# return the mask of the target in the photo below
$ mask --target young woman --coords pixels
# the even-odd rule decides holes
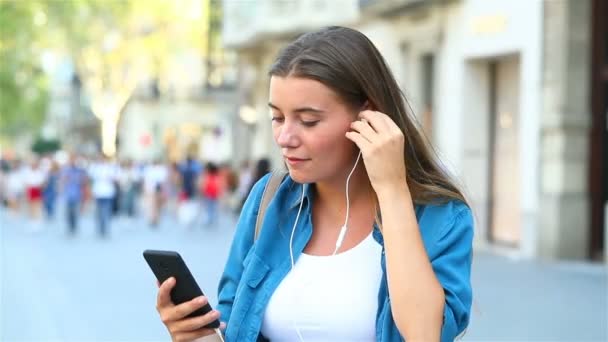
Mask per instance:
[[[341,27],[331,27],[301,36],[282,51],[271,68],[269,105],[271,110],[274,139],[281,149],[289,171],[266,210],[264,222],[259,237],[254,239],[255,224],[267,177],[257,182],[244,206],[219,288],[219,304],[216,311],[201,317],[183,318],[208,300],[201,298],[176,306],[171,303],[169,294],[176,281],[172,278],[160,285],[157,308],[174,341],[188,341],[214,332],[202,327],[216,318],[221,319],[226,341],[452,341],[468,326],[472,295],[470,278],[473,230],[472,214],[461,192],[449,179],[417,127],[399,88],[383,58],[370,40],[358,31]]]

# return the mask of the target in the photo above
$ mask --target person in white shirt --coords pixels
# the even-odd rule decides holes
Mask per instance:
[[[12,162],[6,176],[5,194],[8,206],[10,210],[14,213],[19,213],[21,209],[21,206],[24,195],[25,188],[24,175],[24,169],[21,164],[21,161],[17,159]]]
[[[108,229],[112,214],[112,208],[114,197],[116,193],[116,185],[118,173],[116,165],[108,158],[102,157],[92,164],[89,170],[89,175],[92,185],[92,194],[96,204],[96,215],[98,231],[100,237],[104,238],[108,236]]]
[[[159,161],[155,161],[154,163],[147,166],[144,170],[143,180],[144,184],[144,192],[148,207],[149,220],[151,227],[156,227],[159,222],[165,196],[168,179],[168,171],[166,166]]]
[[[134,217],[136,212],[138,185],[141,179],[141,175],[139,171],[135,166],[131,160],[128,160],[123,162],[119,169],[118,178],[120,193],[120,207],[121,213],[126,215],[129,217]]]

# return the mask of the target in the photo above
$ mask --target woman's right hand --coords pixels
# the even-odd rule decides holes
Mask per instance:
[[[203,327],[219,318],[220,314],[218,310],[213,310],[204,315],[190,318],[186,317],[191,313],[207,304],[208,300],[205,296],[200,296],[182,304],[176,305],[171,301],[170,294],[171,290],[175,285],[175,278],[171,277],[162,283],[159,288],[156,307],[162,321],[167,328],[174,342],[180,342],[193,341],[198,338],[214,334],[216,329],[206,328]],[[225,329],[225,323],[221,322],[220,327],[221,330]]]

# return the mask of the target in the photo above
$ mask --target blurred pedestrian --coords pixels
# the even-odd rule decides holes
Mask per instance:
[[[237,174],[228,163],[222,163],[219,168],[220,181],[222,194],[220,198],[221,208],[233,212],[236,206],[240,204],[238,196],[236,192],[238,187],[238,178]]]
[[[54,219],[55,209],[58,192],[58,186],[60,175],[60,171],[58,163],[54,159],[50,163],[50,167],[47,173],[45,182],[44,182],[42,194],[45,212],[48,220]]]
[[[118,180],[120,194],[119,198],[120,202],[120,212],[130,218],[134,217],[136,213],[136,207],[139,184],[141,181],[141,176],[138,170],[134,165],[132,160],[126,160],[121,163]]]
[[[8,160],[2,155],[0,158],[0,205],[4,207],[8,207],[7,192],[7,180],[10,169],[10,164]]]
[[[87,175],[85,169],[78,165],[78,163],[76,155],[70,155],[69,161],[61,173],[60,184],[60,190],[65,201],[65,205],[68,233],[71,237],[76,233],[82,205],[84,200],[85,189],[87,186]]]
[[[27,196],[29,217],[35,221],[41,218],[42,210],[42,192],[44,183],[46,178],[46,174],[40,166],[40,161],[36,156],[32,161],[29,168],[25,171],[25,183]]]
[[[189,155],[179,168],[181,176],[181,183],[183,195],[187,201],[188,200],[192,199],[196,196],[197,188],[198,178],[203,170],[201,164],[195,160],[193,156]]]
[[[222,188],[219,169],[215,164],[210,162],[207,166],[203,175],[201,192],[203,197],[203,201],[206,211],[204,225],[207,226],[217,222],[219,210],[219,202],[222,192]]]
[[[102,156],[97,161],[92,164],[89,171],[89,175],[92,185],[91,191],[96,204],[96,219],[99,237],[103,238],[108,237],[108,233],[110,222],[112,217],[113,205],[116,193],[116,186],[118,171],[115,164],[108,157]]]
[[[183,190],[182,177],[180,169],[179,164],[173,161],[169,166],[168,170],[167,191],[167,196],[165,205],[167,210],[173,218],[178,218],[178,211],[182,203],[187,200],[185,191]],[[194,185],[194,186],[196,190],[196,185]]]
[[[116,169],[116,177],[117,177],[114,182],[114,186],[115,190],[112,200],[111,210],[112,216],[116,216],[120,214],[121,203],[123,200],[122,198],[123,194],[123,190],[119,181],[119,178],[121,169],[120,169],[117,164]]]
[[[14,159],[9,165],[9,170],[7,171],[6,182],[6,194],[5,194],[8,207],[10,212],[17,214],[21,213],[21,207],[24,199],[25,191],[25,170],[20,159]]]
[[[260,158],[257,162],[253,171],[251,179],[249,183],[249,186],[246,192],[246,196],[242,200],[241,207],[243,206],[253,187],[260,179],[271,171],[271,164],[269,158]]]
[[[253,176],[253,170],[251,164],[249,160],[244,160],[241,164],[240,168],[239,168],[237,193],[239,201],[239,205],[236,209],[239,213],[241,208],[241,204],[243,203],[247,196],[250,189]]]
[[[156,228],[159,224],[166,196],[166,191],[168,179],[168,172],[167,167],[159,160],[158,159],[144,168],[144,195],[148,204],[148,220],[151,227]]]

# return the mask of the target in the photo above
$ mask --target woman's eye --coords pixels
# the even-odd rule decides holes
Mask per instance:
[[[317,120],[313,121],[302,121],[302,124],[307,127],[312,127],[316,125],[319,121],[320,120]]]
[[[284,121],[284,118],[283,117],[273,116],[271,120],[271,121],[280,123]]]

